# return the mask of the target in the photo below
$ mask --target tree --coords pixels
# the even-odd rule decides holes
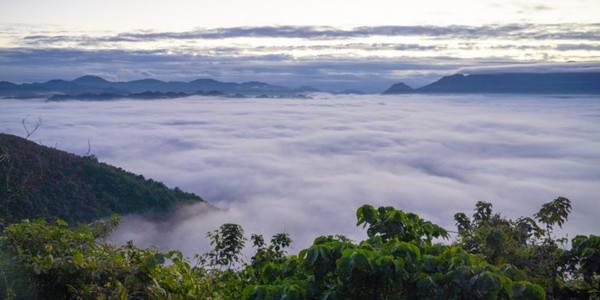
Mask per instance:
[[[74,227],[61,220],[27,220],[8,226],[0,238],[0,297],[11,299],[129,299],[446,299],[597,299],[600,295],[600,236],[578,236],[572,240],[573,249],[561,250],[531,218],[507,219],[495,214],[491,203],[479,202],[472,219],[460,212],[456,218],[459,229],[459,242],[452,244],[435,243],[434,239],[447,237],[447,231],[415,214],[389,207],[362,206],[357,211],[357,225],[366,228],[366,240],[355,242],[341,236],[321,236],[316,238],[311,246],[294,255],[285,255],[291,240],[285,232],[274,235],[268,244],[260,234],[250,237],[257,251],[248,264],[243,262],[241,253],[246,241],[242,227],[236,224],[226,224],[207,234],[214,249],[201,257],[205,264],[192,266],[179,251],[162,252],[137,247],[130,242],[120,246],[108,244],[103,239],[117,226],[117,218]]]
[[[208,232],[207,236],[211,242],[210,243],[214,248],[206,254],[210,266],[215,266],[231,268],[234,263],[240,262],[241,251],[242,251],[245,245],[246,238],[244,236],[244,230],[240,225],[228,223],[220,226],[219,229],[212,232]]]
[[[579,286],[579,289],[587,292],[587,296],[591,299],[596,299],[600,298],[600,236],[593,235],[587,236],[577,235],[572,241],[572,249],[566,253],[570,268],[573,272],[574,279],[582,279],[583,282],[578,282]]]
[[[245,296],[250,299],[507,299],[545,299],[543,287],[528,282],[524,273],[509,265],[495,266],[455,245],[433,244],[432,238],[447,237],[447,232],[440,227],[413,214],[389,207],[376,208],[366,204],[357,210],[357,224],[367,228],[368,239],[358,243],[331,236],[323,236],[316,238],[312,246],[280,263],[270,263],[264,266],[257,284],[249,285],[245,290]]]
[[[286,249],[291,245],[292,241],[288,233],[280,233],[273,235],[269,245],[266,244],[262,235],[254,234],[250,237],[253,243],[253,247],[256,248],[256,253],[251,259],[251,266],[254,270],[259,271],[268,263],[282,263],[286,258]]]
[[[543,204],[539,212],[534,215],[536,219],[540,222],[546,225],[547,242],[552,242],[552,238],[551,234],[554,225],[558,225],[561,229],[563,224],[567,221],[569,214],[571,210],[571,203],[569,199],[562,197],[558,197],[558,198],[549,203]]]
[[[143,249],[135,246],[130,242],[119,247],[105,242],[101,239],[117,225],[117,219],[102,221],[70,228],[66,222],[59,220],[50,223],[42,219],[31,221],[26,220],[6,228],[0,241],[0,274],[6,280],[0,280],[0,298],[13,299],[207,299],[222,298],[217,288],[221,282],[210,276],[204,269],[191,267],[179,251],[159,252],[153,248]]]
[[[550,298],[573,298],[588,297],[597,286],[590,284],[590,280],[581,281],[577,278],[596,278],[593,272],[586,271],[586,266],[594,266],[595,259],[585,260],[595,256],[590,253],[600,253],[600,245],[594,244],[594,236],[587,237],[579,236],[573,240],[573,250],[567,251],[563,248],[567,239],[554,237],[553,230],[557,224],[560,228],[567,221],[571,208],[571,201],[564,197],[559,197],[552,201],[542,205],[540,210],[531,217],[521,217],[515,220],[508,219],[492,212],[492,204],[483,202],[477,202],[472,221],[463,213],[457,213],[454,217],[459,232],[458,244],[471,253],[482,255],[489,264],[508,263],[514,265],[525,273],[532,282],[543,286]]]
[[[446,230],[428,221],[425,221],[417,215],[413,213],[406,213],[400,210],[395,209],[392,207],[381,207],[376,209],[370,205],[364,205],[356,211],[357,221],[357,226],[363,225],[363,228],[368,227],[367,234],[371,239],[379,235],[385,241],[395,237],[403,241],[417,241],[423,244],[430,244],[433,238],[448,238],[448,234]]]

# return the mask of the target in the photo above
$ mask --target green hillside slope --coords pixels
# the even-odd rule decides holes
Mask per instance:
[[[0,134],[0,228],[25,218],[57,217],[73,223],[88,222],[116,213],[121,214],[166,212],[180,204],[204,201],[199,196],[176,189],[170,189],[161,183],[97,161],[94,157],[82,157],[52,148],[46,147],[13,135]]]

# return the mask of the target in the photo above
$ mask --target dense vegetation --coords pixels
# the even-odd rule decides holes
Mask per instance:
[[[260,234],[250,236],[256,254],[248,261],[243,261],[241,253],[247,241],[242,228],[235,224],[225,224],[207,235],[214,249],[193,259],[184,259],[179,251],[161,253],[153,249],[142,249],[130,244],[116,246],[105,243],[102,239],[119,223],[117,218],[74,228],[61,221],[24,221],[6,228],[0,240],[0,281],[2,297],[13,299],[306,299],[593,299],[599,298],[600,264],[600,236],[575,236],[570,250],[552,232],[553,226],[562,226],[571,208],[569,199],[559,198],[542,207],[532,218],[508,219],[493,213],[491,203],[478,202],[472,218],[463,213],[456,214],[459,236],[456,242],[449,244],[434,242],[449,237],[446,230],[413,214],[390,207],[375,208],[366,204],[357,210],[357,225],[365,227],[367,232],[366,240],[356,242],[342,236],[321,236],[316,238],[312,246],[288,257],[285,251],[292,241],[287,234],[276,234],[268,244]]]
[[[92,154],[82,157],[52,148],[46,147],[12,135],[0,134],[0,228],[26,218],[55,217],[72,223],[89,222],[118,213],[164,212],[179,204],[203,201],[199,196],[176,189],[169,189],[163,184],[100,162]]]

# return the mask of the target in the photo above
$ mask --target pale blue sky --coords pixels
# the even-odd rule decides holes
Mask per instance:
[[[419,1],[378,0],[365,1],[313,0],[295,1],[269,0],[247,1],[232,0],[206,1],[175,0],[171,1],[147,0],[116,1],[60,0],[53,1],[25,0],[12,1],[0,0],[0,80],[21,81],[47,80],[58,77],[67,79],[90,73],[117,80],[153,77],[170,80],[187,80],[204,77],[235,81],[260,80],[295,86],[308,84],[335,89],[352,88],[376,90],[398,81],[405,81],[412,85],[420,85],[463,68],[492,67],[507,65],[562,63],[571,61],[595,66],[600,60],[600,23],[596,14],[600,9],[600,0],[501,1],[497,0]]]

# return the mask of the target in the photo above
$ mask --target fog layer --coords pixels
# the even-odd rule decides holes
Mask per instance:
[[[0,131],[24,136],[21,120],[43,118],[43,126],[30,138],[45,145],[80,154],[88,152],[88,139],[92,151],[100,160],[198,194],[222,210],[207,214],[204,205],[187,207],[158,223],[127,215],[111,239],[116,242],[131,240],[142,246],[155,246],[162,250],[177,248],[189,255],[208,250],[204,234],[226,222],[240,223],[250,233],[289,232],[294,242],[293,251],[307,246],[317,234],[344,234],[359,240],[365,233],[355,226],[355,209],[363,204],[388,205],[418,214],[451,230],[455,229],[452,216],[457,211],[471,212],[477,200],[492,202],[496,211],[512,218],[535,213],[542,204],[562,195],[572,200],[574,209],[565,228],[565,233],[598,234],[600,203],[600,99],[587,97],[478,96],[322,96],[312,100],[193,98],[158,101],[74,102],[48,103],[36,101],[0,100]]]

